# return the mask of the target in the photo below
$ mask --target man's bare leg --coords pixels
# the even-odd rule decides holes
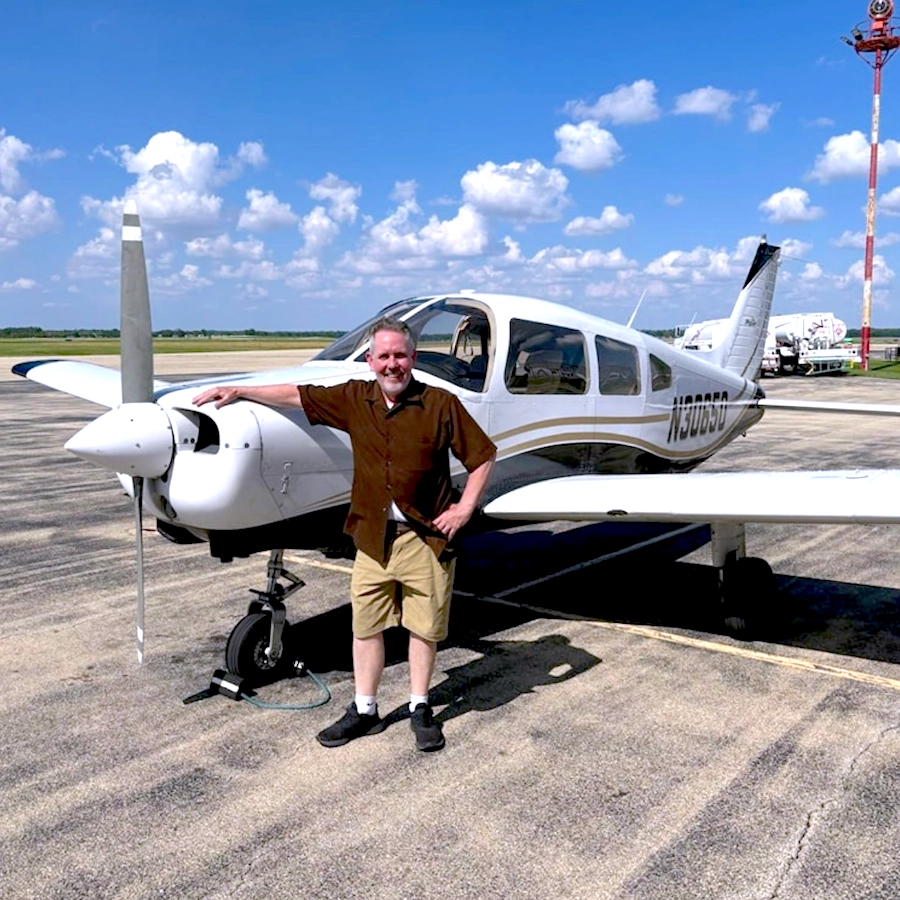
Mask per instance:
[[[436,654],[436,643],[424,639],[410,632],[409,645],[410,691],[412,695],[423,695],[427,696],[434,669]]]
[[[384,634],[380,633],[372,637],[363,639],[353,637],[353,657],[355,690],[358,695],[376,696],[385,664]]]
[[[385,653],[383,635],[379,634],[370,638],[362,639],[354,638],[352,646],[355,682],[357,695],[343,716],[330,726],[322,730],[317,736],[318,741],[325,747],[339,747],[357,738],[382,732],[386,726],[386,722],[378,717],[375,699],[383,670]],[[361,695],[365,698],[365,703],[360,707]]]

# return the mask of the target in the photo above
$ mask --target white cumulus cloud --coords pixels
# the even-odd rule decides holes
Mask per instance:
[[[226,233],[213,238],[201,237],[185,242],[185,250],[188,256],[213,258],[218,259],[233,256],[250,259],[262,260],[264,253],[264,245],[262,241],[253,238],[243,241],[232,241],[230,235]]]
[[[672,193],[667,193],[664,198],[665,204],[672,207],[676,207],[682,205],[684,201],[684,196]]]
[[[31,290],[37,287],[38,283],[33,279],[21,277],[13,281],[4,281],[0,286],[0,290],[5,292]]]
[[[21,240],[33,237],[57,226],[59,221],[53,200],[34,191],[30,191],[19,199],[0,194],[0,251],[11,249],[17,246]]]
[[[874,286],[885,286],[893,280],[895,273],[888,265],[882,255],[874,254],[873,261],[872,282]],[[846,275],[838,277],[837,282],[840,287],[845,287],[851,284],[864,282],[865,270],[865,260],[859,260],[849,267]]]
[[[360,254],[345,254],[340,266],[364,274],[382,276],[398,271],[435,268],[439,263],[451,265],[454,260],[480,255],[488,245],[489,237],[486,220],[472,205],[464,203],[452,219],[441,220],[434,214],[421,226],[417,220],[420,211],[411,182],[398,182],[392,196],[403,198],[397,208],[387,217],[370,225]]]
[[[695,115],[708,115],[721,120],[728,120],[731,116],[731,107],[739,97],[727,91],[710,86],[706,86],[676,97],[674,113],[678,115],[690,114]]]
[[[645,274],[668,281],[678,281],[694,284],[702,284],[711,280],[715,281],[728,280],[733,278],[744,269],[747,254],[752,247],[754,251],[759,242],[758,238],[745,238],[738,242],[735,251],[731,253],[721,248],[708,248],[699,246],[690,251],[672,250],[653,260],[644,269]]]
[[[813,248],[813,244],[793,238],[785,238],[780,244],[783,258],[801,259],[807,255]]]
[[[831,241],[832,245],[843,248],[865,249],[866,236],[864,232],[852,232],[846,229],[839,237]],[[900,243],[900,233],[892,232],[875,235],[875,245],[883,247],[893,246]]]
[[[620,247],[607,252],[594,249],[586,251],[557,245],[540,250],[528,260],[529,266],[540,271],[545,275],[557,276],[561,274],[566,275],[574,275],[595,269],[618,270],[633,269],[637,267],[637,263],[625,255]]]
[[[7,135],[4,130],[0,130],[0,187],[10,193],[16,193],[20,191],[23,183],[18,168],[20,163],[31,158],[32,149],[29,145],[13,135]]]
[[[501,166],[489,161],[465,173],[461,180],[465,203],[480,213],[531,223],[558,220],[562,210],[569,202],[566,192],[569,180],[559,169],[546,167],[536,160],[530,159],[523,162],[511,162]]]
[[[799,188],[787,187],[775,193],[759,204],[759,209],[767,215],[769,221],[773,223],[782,223],[812,221],[820,218],[825,214],[822,207],[810,206],[810,198],[807,192]]]
[[[652,80],[640,79],[629,85],[619,85],[612,92],[602,95],[592,104],[579,100],[568,101],[564,107],[564,112],[578,120],[591,120],[616,124],[632,124],[652,121],[660,118],[660,109],[656,100],[656,85]]]
[[[17,137],[6,133],[5,129],[0,128],[0,188],[11,194],[22,193],[26,188],[18,166],[24,162],[40,162],[46,160],[59,158],[64,155],[62,150],[56,149],[50,151],[38,152],[29,144]]]
[[[284,227],[292,226],[298,221],[298,217],[292,210],[290,204],[279,201],[273,192],[265,193],[258,189],[249,189],[245,195],[249,205],[241,211],[238,221],[237,227],[243,230],[259,232],[264,232]]]
[[[316,255],[336,238],[340,230],[338,223],[328,215],[324,207],[318,205],[304,217],[298,227],[305,240],[304,253],[311,255]]]
[[[154,134],[145,146],[136,152],[128,145],[119,146],[114,153],[102,152],[116,161],[129,173],[136,176],[136,182],[127,188],[124,197],[103,201],[88,197],[81,198],[84,212],[97,215],[109,225],[117,225],[125,200],[134,200],[143,219],[159,227],[174,226],[214,226],[220,219],[223,201],[215,192],[217,187],[240,174],[246,164],[260,164],[265,159],[261,144],[241,144],[238,157],[222,161],[217,146],[209,142],[196,143],[175,130]]]
[[[768,130],[771,119],[778,109],[781,104],[775,103],[767,105],[765,104],[757,103],[750,106],[748,114],[747,130],[752,133],[758,133]]]
[[[825,276],[824,271],[819,263],[813,262],[806,264],[798,277],[804,281],[813,282],[822,280]]]
[[[13,135],[8,135],[4,129],[0,129],[0,188],[8,194],[0,194],[0,252],[14,248],[24,239],[30,238],[55,227],[59,224],[54,201],[34,190],[26,190],[26,184],[19,171],[20,163],[55,159],[62,155],[62,151],[56,150],[43,153],[36,152],[30,145]],[[24,194],[18,198],[10,195]]]
[[[614,231],[628,228],[634,221],[633,214],[621,214],[615,205],[606,205],[599,217],[587,217],[581,216],[574,219],[565,226],[564,233],[569,236],[600,235],[608,234]]]
[[[592,121],[584,121],[577,125],[565,124],[556,129],[554,135],[561,148],[554,158],[554,162],[570,166],[581,171],[593,172],[610,168],[622,158],[622,149],[612,134]]]
[[[900,216],[900,187],[896,187],[891,190],[880,197],[878,203],[878,211],[890,216]]]
[[[268,161],[262,143],[258,142],[244,142],[240,144],[236,157],[242,163],[257,168],[264,166]]]
[[[328,213],[335,221],[343,223],[351,223],[355,221],[358,211],[357,202],[362,193],[362,188],[351,184],[343,180],[334,174],[328,173],[325,177],[316,182],[309,185],[309,196],[314,200],[329,203]]]
[[[152,289],[165,294],[181,294],[194,289],[210,286],[213,282],[200,274],[199,267],[193,264],[185,264],[180,271],[168,276],[152,279]]]
[[[807,175],[808,179],[822,183],[828,183],[839,178],[868,175],[871,150],[871,144],[861,131],[856,130],[846,134],[834,136],[827,141],[823,153],[819,154],[812,169]],[[893,140],[887,140],[880,143],[878,151],[879,172],[885,172],[900,165],[900,142]]]

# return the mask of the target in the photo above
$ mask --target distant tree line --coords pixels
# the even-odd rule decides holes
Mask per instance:
[[[656,330],[650,329],[642,329],[642,332],[651,336],[661,339],[673,339],[676,335],[674,327],[667,329]]]
[[[896,328],[871,328],[870,333],[871,337],[880,338],[891,338],[900,337],[900,329]],[[861,338],[861,329],[855,328],[849,328],[846,335],[851,338]]]
[[[221,330],[205,330],[163,329],[153,332],[153,337],[178,338],[248,337],[277,338],[299,338],[320,337],[335,339],[343,335],[345,331],[267,331],[254,329],[219,331]],[[120,329],[94,329],[46,330],[39,327],[10,327],[0,328],[0,338],[97,338],[116,339],[120,337]]]

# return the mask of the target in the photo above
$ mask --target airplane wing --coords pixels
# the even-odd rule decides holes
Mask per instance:
[[[487,504],[484,511],[490,517],[523,521],[597,521],[629,518],[638,521],[686,522],[787,523],[827,524],[831,523],[900,524],[900,503],[893,505],[900,494],[900,470],[847,470],[831,471],[694,473],[647,475],[591,475],[566,477],[540,482],[510,491]]]
[[[82,361],[72,360],[39,360],[20,363],[12,367],[13,373],[46,386],[109,408],[117,406],[122,402],[121,377],[119,370],[113,369]],[[160,390],[169,386],[169,382],[154,380],[154,390]]]

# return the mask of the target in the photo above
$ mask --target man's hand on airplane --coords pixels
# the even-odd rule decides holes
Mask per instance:
[[[210,402],[215,402],[215,407],[220,408],[241,399],[248,400],[274,407],[301,407],[299,392],[296,385],[290,384],[279,384],[259,386],[218,386],[207,390],[193,398],[192,403],[196,406],[201,406]]]

